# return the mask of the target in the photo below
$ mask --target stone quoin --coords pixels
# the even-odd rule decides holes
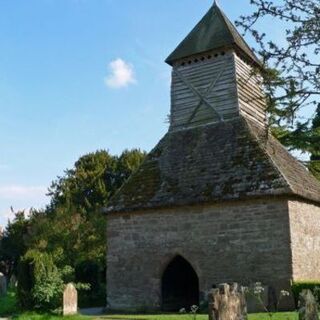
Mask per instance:
[[[236,283],[248,285],[258,281],[271,288],[276,295],[282,289],[289,289],[292,280],[320,280],[320,184],[270,133],[267,126],[266,105],[259,74],[261,63],[216,3],[199,23],[166,60],[172,69],[170,127],[167,133],[149,154],[144,162],[115,195],[105,210],[107,218],[107,305],[109,309],[121,311],[177,311],[182,308],[189,310],[190,306],[205,303],[212,286],[221,283]],[[280,305],[285,310],[293,307],[293,298],[288,298]]]

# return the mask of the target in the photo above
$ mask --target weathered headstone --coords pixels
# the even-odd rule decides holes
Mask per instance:
[[[209,320],[243,320],[247,319],[247,310],[244,289],[236,284],[231,285],[225,284],[221,284],[218,288],[214,289],[210,292],[208,297],[209,303]]]
[[[7,282],[6,278],[4,274],[0,273],[0,296],[6,295],[7,291]]]
[[[317,302],[315,298],[310,290],[304,290],[300,293],[299,298],[299,320],[319,320],[318,313],[318,309]]]
[[[78,310],[78,296],[77,291],[73,284],[71,283],[69,283],[66,287],[63,294],[63,315],[65,316],[69,315],[73,315],[77,314]]]

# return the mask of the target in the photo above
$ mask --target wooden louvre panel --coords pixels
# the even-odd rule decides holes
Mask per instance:
[[[235,63],[236,75],[238,98],[239,106],[240,110],[240,114],[246,117],[262,126],[266,126],[266,101],[265,96],[262,89],[261,78],[255,69],[242,60],[236,53],[235,56]]]
[[[213,123],[234,118],[238,115],[237,94],[235,76],[235,65],[233,52],[231,51],[220,53],[216,58],[212,54],[212,58],[194,63],[175,66],[172,73],[171,114],[171,130],[184,129],[199,125]]]

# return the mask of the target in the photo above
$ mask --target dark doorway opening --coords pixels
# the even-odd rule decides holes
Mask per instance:
[[[177,312],[182,308],[189,310],[192,305],[199,305],[199,282],[198,277],[196,273],[190,264],[182,256],[176,256],[167,267],[163,274],[162,279],[162,307],[163,311],[173,312]]]

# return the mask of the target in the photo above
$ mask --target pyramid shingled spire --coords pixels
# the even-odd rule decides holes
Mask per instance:
[[[238,50],[253,63],[260,65],[261,63],[232,23],[222,11],[215,0],[213,5],[207,13],[189,34],[169,56],[166,60],[168,64],[172,65],[174,61],[198,54],[207,52],[215,49],[232,47]]]

